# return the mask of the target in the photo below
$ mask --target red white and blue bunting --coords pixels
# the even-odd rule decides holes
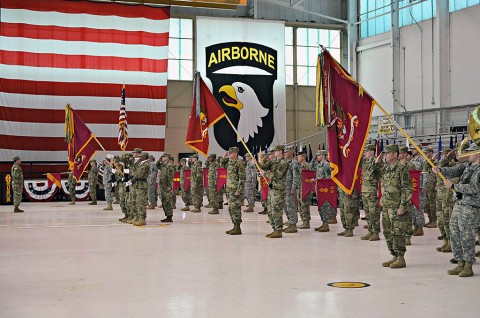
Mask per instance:
[[[47,202],[52,200],[59,191],[59,188],[54,184],[50,187],[48,187],[48,183],[45,181],[33,180],[24,181],[24,192],[28,199],[33,202]],[[88,184],[88,180],[81,180],[77,185],[75,190],[76,194],[76,199],[80,201],[87,200],[89,197]],[[70,194],[68,187],[68,181],[62,181],[62,187],[61,191],[64,195],[69,196]]]

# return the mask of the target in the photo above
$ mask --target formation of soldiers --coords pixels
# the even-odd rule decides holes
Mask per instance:
[[[219,214],[224,205],[224,194],[226,195],[229,214],[234,227],[225,233],[231,235],[241,235],[242,212],[240,207],[247,201],[245,213],[254,212],[257,184],[268,183],[268,196],[262,203],[264,210],[258,214],[266,214],[273,231],[267,234],[267,238],[281,238],[284,233],[297,233],[299,229],[310,229],[312,193],[302,196],[302,170],[316,170],[316,179],[331,178],[331,171],[325,150],[318,151],[312,161],[308,164],[305,152],[294,153],[293,148],[277,145],[271,149],[265,157],[260,156],[258,161],[249,155],[242,160],[237,147],[231,147],[222,158],[210,153],[205,164],[208,174],[208,181],[204,189],[202,163],[196,153],[187,160],[183,159],[175,166],[173,156],[165,152],[158,161],[147,153],[138,148],[120,157],[108,157],[103,160],[103,183],[107,205],[103,210],[112,210],[113,196],[118,193],[120,207],[125,216],[118,221],[139,226],[146,225],[147,209],[155,209],[159,197],[166,217],[161,222],[173,222],[176,195],[180,194],[185,205],[180,211],[202,212],[204,190],[208,200],[209,214]],[[480,154],[459,158],[455,149],[443,149],[437,161],[431,148],[426,148],[427,157],[436,163],[433,169],[416,151],[392,144],[376,157],[374,145],[366,145],[361,165],[362,169],[362,180],[361,191],[354,190],[350,195],[339,189],[338,198],[341,221],[344,230],[336,235],[351,237],[360,217],[360,207],[364,208],[368,232],[361,240],[378,241],[381,227],[392,259],[382,263],[382,267],[397,268],[406,268],[405,254],[407,245],[411,245],[411,236],[424,236],[423,228],[439,228],[443,244],[436,251],[447,253],[453,251],[454,257],[451,262],[458,265],[447,274],[465,277],[473,276],[472,265],[475,259],[475,238],[480,222]],[[14,196],[14,212],[24,212],[19,209],[23,180],[20,157],[15,157],[12,169],[12,185]],[[326,201],[319,203],[319,212],[322,224],[313,230],[320,232],[330,232],[329,224],[337,222],[336,209]],[[412,204],[412,183],[409,171],[421,169],[421,195],[420,210]],[[97,204],[96,191],[98,172],[96,162],[91,160],[88,178],[92,206]],[[225,187],[217,189],[217,175],[219,167],[227,169]],[[174,191],[174,171],[180,171],[180,188]],[[70,173],[69,188],[75,190],[75,181]],[[465,151],[476,151],[479,147],[472,143]],[[75,204],[75,191],[71,191],[71,204]],[[440,171],[448,178],[444,181],[438,174]],[[428,215],[429,221],[426,225],[424,213]],[[299,213],[302,223],[297,228]],[[377,199],[381,185],[381,201]],[[188,178],[191,186],[185,187]],[[287,222],[283,223],[283,212]]]

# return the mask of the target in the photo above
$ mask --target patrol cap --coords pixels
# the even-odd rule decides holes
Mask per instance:
[[[173,155],[170,155],[169,158],[170,160],[174,161],[174,159]]]
[[[212,153],[208,155],[208,158],[211,158],[216,159],[217,155],[214,153]]]
[[[274,153],[274,149],[270,149],[269,151],[268,149],[268,153],[269,155]]]
[[[475,151],[480,150],[480,149],[475,143],[471,143],[469,147],[465,150],[468,152],[472,152]]]
[[[118,162],[119,160],[120,162],[120,157],[117,155],[114,156],[114,161]]]
[[[110,162],[110,158],[108,156],[103,159],[105,161],[106,161]]]
[[[171,155],[169,154],[171,153],[164,152],[161,157],[163,158],[164,157],[169,157],[169,159]]]
[[[148,158],[149,157],[149,153],[147,152],[141,152],[140,157],[143,157]]]
[[[365,151],[375,151],[376,149],[375,145],[371,144],[369,144],[365,146]]]
[[[408,147],[404,146],[400,148],[400,153],[408,153],[409,150]]]
[[[299,151],[295,154],[298,156],[301,155],[305,156],[306,155],[305,152],[301,151]]]
[[[399,146],[396,144],[390,144],[385,147],[385,151],[383,152],[388,153],[394,152],[399,153]]]
[[[251,158],[250,154],[248,153],[247,153],[243,156],[246,157],[250,157]]]
[[[238,147],[230,147],[228,152],[231,153],[237,153],[238,155],[239,149]]]
[[[191,155],[190,159],[191,158],[197,158],[198,159],[199,158],[198,154],[194,153],[196,154]]]
[[[285,147],[282,145],[276,145],[273,149],[273,151],[284,151]]]
[[[316,156],[323,155],[327,155],[328,151],[327,153],[327,150],[318,150],[316,154]]]
[[[425,150],[425,153],[433,153],[434,152],[433,148],[429,147],[428,146]]]
[[[180,162],[186,162],[186,158],[182,158],[181,157]]]
[[[284,151],[285,153],[290,151],[294,152],[294,147],[292,146],[286,146],[285,148],[284,146]]]
[[[19,156],[15,156],[13,159],[14,162],[21,159]]]
[[[132,155],[134,153],[141,154],[142,153],[142,149],[140,148],[134,148],[133,152],[132,150]]]

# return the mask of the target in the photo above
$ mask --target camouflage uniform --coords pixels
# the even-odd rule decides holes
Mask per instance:
[[[196,210],[198,210],[202,207],[203,199],[203,175],[202,164],[197,158],[197,160],[191,167],[191,188],[193,200],[193,203]]]
[[[443,248],[447,248],[450,244],[450,218],[453,207],[453,191],[445,187],[443,179],[437,175],[436,178],[437,199],[436,206],[438,226],[444,240],[444,245],[436,250],[442,251]],[[449,159],[443,158],[439,161],[438,167],[449,167],[453,166]],[[446,154],[447,150],[444,149],[443,153]]]
[[[20,166],[20,164],[16,163],[14,163],[14,164],[11,169],[12,182],[12,186],[13,198],[15,210],[17,212],[24,212],[18,208],[21,202],[22,198],[23,187],[24,183],[23,172]],[[19,157],[15,157],[13,161],[19,160],[20,158]]]
[[[148,200],[150,207],[157,207],[157,190],[156,186],[157,182],[157,176],[158,170],[157,165],[154,161],[153,163],[151,163],[149,168],[148,183]]]
[[[136,183],[133,183],[133,178],[139,166],[140,162],[140,158],[133,158],[133,160],[130,166],[129,171],[129,179],[130,177],[129,184],[130,184],[128,187],[129,191],[127,207],[129,216],[128,218],[129,222],[128,223],[132,224],[135,220],[137,217],[137,209],[136,205],[137,195],[137,188]]]
[[[311,219],[310,209],[312,197],[313,197],[313,193],[311,191],[303,200],[303,195],[301,183],[302,181],[302,170],[309,170],[309,165],[307,162],[303,162],[303,163],[299,165],[299,171],[300,171],[298,180],[296,181],[299,182],[298,188],[299,190],[298,197],[300,214],[302,221],[309,220]]]
[[[374,234],[380,233],[380,216],[381,212],[378,203],[378,192],[379,174],[379,170],[378,166],[375,162],[375,158],[367,159],[364,158],[362,162],[362,184],[361,188],[362,192],[363,206],[367,219],[368,225],[368,232]]]
[[[256,185],[257,177],[257,169],[255,164],[251,160],[247,162],[246,163],[246,173],[245,192],[245,196],[248,203],[248,207],[250,208],[254,208],[255,204]]]
[[[339,188],[338,191],[339,206],[340,210],[341,220],[343,227],[345,231],[338,234],[343,235],[347,234],[347,232],[352,231],[355,227],[354,215],[355,205],[355,200],[358,196],[358,191],[354,190],[351,195],[347,195],[343,190]],[[349,236],[351,235],[346,235]]]
[[[184,189],[184,171],[186,170],[190,170],[190,168],[186,166],[184,166],[180,168],[180,190],[182,195],[182,199],[186,207],[187,207],[192,204],[191,191],[190,187],[186,192]]]
[[[446,167],[439,169],[447,178],[454,178],[460,176],[460,181],[452,187],[457,191],[457,196],[462,198],[455,201],[450,221],[450,229],[451,245],[455,259],[462,262],[472,263],[475,262],[475,237],[480,221],[480,165],[474,165],[470,163],[463,163],[453,167],[448,168]]]
[[[92,199],[92,203],[96,203],[97,201],[96,191],[96,187],[98,180],[98,169],[96,165],[94,167],[92,164],[88,173],[88,181],[90,198]]]
[[[142,153],[141,157],[138,161],[136,166],[132,174],[132,182],[135,186],[135,214],[135,220],[134,225],[145,225],[146,214],[146,210],[148,191],[148,185],[147,180],[149,173],[149,164],[147,159],[149,155],[146,153]]]
[[[119,196],[119,202],[122,212],[126,216],[120,221],[125,221],[128,217],[128,213],[127,204],[128,194],[126,191],[126,181],[125,181],[128,176],[124,173],[125,169],[128,169],[128,160],[124,157],[123,156],[122,161],[119,165],[120,170],[118,171],[124,174],[123,175],[122,177],[121,173],[119,177],[117,180],[117,185]]]
[[[319,163],[319,162],[314,161],[311,165],[312,170],[317,170],[316,177],[317,179],[326,178],[331,178],[331,169],[328,161],[323,161]],[[319,212],[322,222],[327,223],[332,217],[336,216],[337,211],[326,201],[320,206]]]
[[[407,233],[407,213],[408,205],[411,200],[412,190],[412,186],[409,172],[406,166],[397,161],[393,166],[386,162],[381,170],[381,188],[382,190],[381,205],[383,209],[382,218],[383,229],[388,248],[391,254],[395,257],[403,257],[406,251],[405,241],[405,237]],[[403,208],[405,213],[401,215],[397,215],[398,208]],[[395,147],[388,147],[391,146],[396,146],[398,153],[398,145],[387,146],[387,152]]]
[[[408,239],[413,233],[412,227],[413,223],[413,214],[415,209],[416,209],[412,202],[410,200],[407,206],[406,213],[405,213],[407,217],[407,233]],[[400,162],[406,167],[409,172],[413,170],[416,170],[415,167],[410,161],[406,160],[401,160]],[[409,245],[411,244],[410,242]]]
[[[267,208],[268,216],[274,232],[280,232],[281,233],[283,226],[282,216],[285,203],[285,180],[287,175],[288,165],[287,161],[283,158],[275,158],[263,164],[259,164],[260,168],[267,171],[270,171],[270,187],[268,195],[268,204]],[[277,151],[283,151],[283,147],[276,146],[274,150]]]
[[[219,165],[216,161],[210,162],[208,164],[208,187],[207,187],[210,198],[209,199],[210,204],[213,209],[219,209],[220,207],[221,200],[220,196],[220,192],[217,192],[217,170],[219,166]]]
[[[162,206],[166,217],[173,216],[173,204],[171,195],[173,187],[173,181],[175,170],[174,166],[169,162],[165,163],[167,164],[161,163],[158,168],[158,176],[157,178],[159,194],[161,196]]]
[[[298,217],[297,206],[298,204],[297,199],[299,188],[301,185],[301,176],[300,167],[298,163],[295,159],[285,159],[287,163],[288,167],[285,178],[285,203],[284,210],[290,225],[298,223]],[[308,220],[310,220],[310,216],[308,214]]]
[[[246,177],[245,166],[243,162],[238,159],[231,160],[228,158],[222,158],[221,162],[221,166],[227,169],[227,176],[226,189],[228,201],[228,208],[232,223],[238,225],[242,223],[241,208],[241,201],[243,197]],[[234,147],[229,148],[229,152],[238,152],[238,148]]]
[[[423,212],[425,204],[425,191],[423,191],[424,184],[420,183],[420,188],[421,186],[419,209],[414,206],[412,208],[412,224],[415,229],[423,229],[425,222],[425,217]],[[422,156],[418,155],[408,162],[414,166],[414,170],[422,170],[425,162],[425,160]],[[423,179],[422,175],[420,179]]]
[[[425,189],[424,188],[425,194],[425,199],[426,199],[424,208],[425,213],[427,213],[429,219],[429,223],[435,222],[437,221],[436,212],[436,193],[435,189],[436,179],[435,175],[432,171],[432,167],[427,163],[425,163],[423,169],[424,172],[427,172],[427,183]]]
[[[105,195],[105,198],[109,206],[113,203],[112,183],[111,182],[113,174],[112,169],[112,167],[109,162],[108,164],[104,164],[103,175],[103,183]]]
[[[70,200],[72,204],[74,204],[76,199],[76,183],[77,183],[73,175],[73,172],[70,172],[68,176],[68,185],[70,196]]]

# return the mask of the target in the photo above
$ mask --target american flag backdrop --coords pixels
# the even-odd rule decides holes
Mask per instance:
[[[119,130],[119,96],[124,82],[128,89],[128,111],[129,137],[128,150],[138,147],[157,156],[164,151],[165,132],[169,18],[169,7],[156,7],[84,1],[46,0],[0,0],[0,161],[9,161],[17,154],[25,161],[67,161],[67,145],[64,140],[64,107],[68,101],[108,151],[121,153],[118,142]]]

